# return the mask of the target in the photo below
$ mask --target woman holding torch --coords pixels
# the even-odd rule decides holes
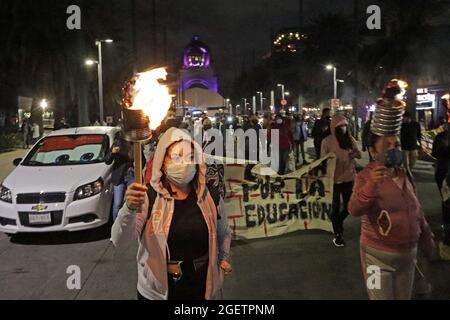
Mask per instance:
[[[230,257],[231,234],[224,210],[224,203],[218,192],[206,185],[206,168],[202,148],[183,130],[171,128],[160,137],[154,156],[150,185],[146,186],[139,183],[132,184],[128,189],[125,196],[126,204],[122,207],[112,228],[111,240],[116,247],[126,243],[134,237],[138,239],[139,245],[137,257],[138,281],[137,288],[139,300],[207,300],[217,298],[220,293],[224,274],[231,272]]]

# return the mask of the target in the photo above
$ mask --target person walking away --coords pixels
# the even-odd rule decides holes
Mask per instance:
[[[293,136],[289,126],[284,122],[282,116],[278,113],[275,118],[275,122],[272,124],[270,129],[268,133],[268,139],[271,144],[277,142],[271,141],[271,130],[278,130],[279,134],[278,148],[279,154],[278,174],[283,176],[286,172],[289,154],[292,149],[294,141],[293,140]]]
[[[418,122],[412,119],[410,112],[405,112],[403,119],[403,123],[401,129],[401,145],[403,156],[403,164],[406,169],[412,172],[412,170],[416,163],[418,158],[418,153],[419,145],[421,148],[421,130],[420,126]]]
[[[38,124],[34,123],[33,122],[32,131],[32,143],[34,144],[39,140],[40,136],[40,129]]]
[[[328,136],[322,141],[321,150],[321,157],[325,157],[328,153],[334,153],[336,159],[336,163],[334,176],[333,199],[331,216],[330,218],[333,225],[334,237],[333,242],[335,246],[340,247],[345,246],[344,235],[344,221],[348,215],[348,203],[350,199],[356,173],[355,163],[354,159],[361,159],[361,153],[358,148],[355,140],[350,134],[348,126],[348,121],[344,116],[339,115],[332,117],[330,129],[332,134]],[[341,196],[342,198],[343,209],[341,211]]]
[[[449,172],[450,160],[450,147],[449,143],[450,139],[447,124],[442,126],[443,131],[441,132],[434,138],[432,150],[432,156],[436,159],[434,167],[435,167],[435,180],[443,200],[441,205],[442,213],[442,226],[444,234],[443,244],[450,246],[450,199],[444,199],[447,198],[442,192],[444,183],[448,186],[450,186]]]
[[[259,136],[261,128],[257,115],[252,115],[249,120],[250,126],[246,130],[253,130],[256,135],[256,147],[252,144],[247,143],[247,138],[246,141],[246,160],[255,161],[259,161],[260,153],[259,155],[260,149],[260,138]],[[250,180],[254,181],[255,177],[252,174],[252,170],[256,164],[254,163],[250,163],[246,165],[244,176],[245,180]]]
[[[370,162],[372,158],[371,158],[369,149],[369,145],[370,129],[372,121],[373,113],[370,113],[369,118],[366,122],[363,127],[361,139],[362,139],[362,151],[365,152],[367,151],[369,155],[369,160]]]
[[[300,151],[301,153],[303,162],[303,166],[308,164],[305,153],[304,145],[308,138],[308,131],[307,124],[304,119],[304,115],[302,114],[298,114],[295,117],[294,125],[295,124],[294,136],[296,161],[296,165],[299,167],[301,166],[300,161]]]
[[[330,134],[330,127],[331,115],[330,117],[331,110],[328,108],[324,108],[322,114],[321,118],[316,120],[313,127],[312,132],[312,136],[314,140],[314,146],[316,155],[316,159],[320,159],[321,150],[321,146],[322,140]]]
[[[268,156],[270,156],[270,145],[269,136],[270,128],[272,124],[272,119],[271,114],[265,114],[263,117],[262,129],[267,130],[267,139],[265,139],[261,141],[262,147],[263,148],[266,150]]]
[[[400,140],[398,136],[379,136],[371,133],[370,144],[370,153],[373,158],[373,162],[369,164],[357,175],[353,193],[349,203],[349,211],[352,216],[361,217],[361,228],[360,247],[362,268],[366,284],[373,271],[369,268],[375,266],[381,273],[379,287],[367,288],[369,299],[396,300],[402,300],[411,299],[417,255],[419,245],[427,257],[431,256],[435,246],[432,233],[426,220],[416,193],[414,182],[409,171],[401,167],[401,157]]]
[[[138,282],[137,288],[139,300],[209,300],[217,298],[222,287],[224,275],[231,272],[230,255],[231,234],[223,200],[218,192],[206,184],[206,165],[201,147],[184,131],[171,127],[159,140],[153,161],[150,185],[145,186],[135,183],[130,186],[126,194],[126,203],[120,211],[117,219],[112,228],[111,239],[114,246],[119,247],[129,245],[128,241],[135,235],[139,243],[137,258]]]
[[[23,148],[25,149],[29,149],[31,131],[32,131],[31,127],[27,119],[24,119],[22,123],[22,128],[21,126],[23,137]]]
[[[111,180],[113,185],[113,202],[112,215],[113,221],[115,221],[119,211],[123,204],[124,195],[127,187],[134,182],[133,172],[133,160],[131,156],[131,149],[130,145],[123,137],[120,131],[116,136],[110,151],[105,158],[105,163],[108,165],[113,165],[112,170],[112,176]]]

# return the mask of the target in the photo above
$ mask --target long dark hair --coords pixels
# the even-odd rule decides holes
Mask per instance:
[[[346,133],[342,133],[342,132],[338,126],[335,130],[335,135],[338,141],[340,148],[345,150],[349,150],[353,148],[353,147],[348,127]]]

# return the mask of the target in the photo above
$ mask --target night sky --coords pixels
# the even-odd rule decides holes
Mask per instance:
[[[170,62],[177,61],[181,55],[184,47],[191,39],[194,34],[200,35],[202,40],[208,44],[212,50],[214,67],[219,77],[221,86],[220,91],[228,93],[233,79],[237,75],[242,71],[243,62],[245,57],[247,70],[251,67],[252,55],[254,49],[257,63],[266,54],[270,52],[270,37],[271,31],[275,32],[283,27],[299,26],[299,0],[197,0],[193,1],[181,0],[157,0],[157,24],[166,27],[168,31],[168,54]],[[324,13],[338,13],[351,14],[353,10],[353,0],[304,0],[304,23]],[[139,46],[139,62],[144,65],[151,54],[151,35],[150,31],[151,19],[151,0],[138,0],[139,23],[140,31],[138,36]],[[162,45],[161,35],[157,44]]]

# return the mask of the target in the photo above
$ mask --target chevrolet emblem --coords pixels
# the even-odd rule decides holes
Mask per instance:
[[[34,207],[33,205],[32,210],[36,211],[41,212],[47,209],[48,207],[48,206],[41,204],[35,206]]]

